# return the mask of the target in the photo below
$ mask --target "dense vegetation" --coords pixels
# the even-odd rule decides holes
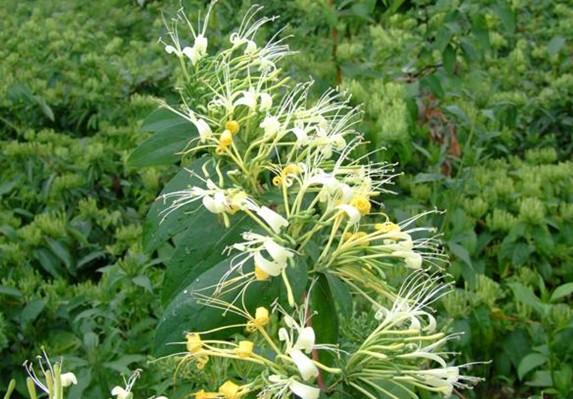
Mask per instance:
[[[295,51],[288,74],[317,80],[317,91],[337,83],[351,92],[356,103],[364,103],[365,122],[361,128],[367,137],[378,159],[401,163],[397,196],[386,204],[399,217],[430,207],[449,210],[427,221],[439,227],[452,261],[449,271],[458,282],[456,291],[442,302],[440,317],[452,319],[451,330],[466,332],[453,346],[471,361],[492,360],[491,364],[474,367],[473,373],[488,378],[474,393],[476,397],[571,397],[573,390],[573,307],[569,304],[573,289],[573,173],[572,152],[573,106],[572,41],[573,10],[567,1],[472,0],[460,1],[284,1],[266,0],[264,14],[280,14]],[[162,185],[174,172],[168,165],[162,168],[130,167],[126,158],[145,137],[140,123],[156,106],[154,98],[170,98],[176,75],[158,40],[163,31],[162,10],[167,14],[178,4],[106,0],[80,7],[75,1],[41,1],[33,3],[10,1],[11,6],[1,9],[0,126],[2,180],[0,184],[0,319],[0,385],[15,377],[24,391],[22,365],[44,346],[54,355],[62,355],[82,383],[72,388],[70,397],[105,397],[120,377],[137,367],[151,368],[136,385],[136,392],[161,393],[171,384],[170,368],[145,361],[150,358],[155,325],[161,312],[159,290],[166,253],[146,254],[141,248],[142,219]],[[226,33],[251,3],[221,2],[214,15],[211,31]],[[348,321],[349,334],[368,324],[363,317]],[[195,15],[205,4],[185,1],[186,9]],[[209,37],[215,47],[224,37]],[[198,373],[195,382],[211,377]]]

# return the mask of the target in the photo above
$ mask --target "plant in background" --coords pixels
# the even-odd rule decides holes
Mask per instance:
[[[166,53],[178,60],[183,71],[178,84],[182,102],[177,105],[166,105],[151,118],[158,132],[132,154],[132,162],[162,158],[167,149],[180,155],[183,169],[169,182],[148,214],[144,236],[147,250],[171,248],[162,297],[166,307],[156,332],[157,353],[180,359],[179,369],[192,364],[202,370],[210,367],[211,359],[231,359],[231,365],[219,377],[218,392],[201,390],[194,394],[196,398],[240,398],[255,393],[264,398],[287,398],[293,393],[304,399],[317,398],[321,390],[329,395],[349,393],[375,399],[379,395],[416,397],[419,391],[433,391],[449,397],[455,388],[470,388],[478,379],[461,375],[460,367],[449,364],[450,353],[441,349],[453,336],[440,331],[429,306],[450,289],[439,277],[447,260],[432,229],[417,225],[426,212],[395,224],[384,210],[383,195],[390,191],[394,165],[371,161],[369,155],[354,155],[364,142],[356,127],[361,117],[359,109],[349,105],[346,94],[330,89],[314,102],[309,99],[312,83],[291,83],[280,70],[281,59],[291,52],[277,34],[262,46],[256,42],[257,30],[275,17],[256,18],[261,7],[253,6],[230,38],[230,46],[212,55],[209,51],[206,29],[213,2],[201,27],[195,30],[182,9],[169,25],[169,41],[164,42]],[[353,300],[356,306],[366,306],[377,325],[366,339],[347,343],[339,338],[339,310]],[[189,40],[181,32],[180,24],[190,31]],[[172,126],[182,126],[181,135],[175,135]],[[402,290],[394,288],[406,277]]]

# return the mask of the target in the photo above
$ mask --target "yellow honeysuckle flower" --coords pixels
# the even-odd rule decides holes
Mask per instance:
[[[192,395],[195,396],[195,399],[214,399],[219,397],[219,394],[215,392],[206,392],[205,390],[201,390]]]
[[[232,133],[228,130],[224,130],[219,139],[219,146],[226,148],[227,147],[232,144],[233,140]]]
[[[270,276],[269,274],[256,265],[255,266],[254,270],[255,274],[255,277],[257,281],[263,281],[267,280]]]
[[[382,223],[378,223],[374,225],[374,228],[378,231],[382,233],[395,232],[397,232],[401,230],[399,225],[396,224],[391,222],[386,222]]]
[[[240,386],[229,380],[219,387],[219,393],[223,395],[225,399],[239,399],[242,395],[243,397],[243,392],[241,392],[241,386]]]
[[[240,341],[238,346],[235,350],[236,354],[240,357],[242,358],[246,358],[252,355],[254,346],[254,344],[252,341],[244,340]]]
[[[295,175],[299,173],[300,173],[301,169],[298,165],[294,164],[289,164],[282,170],[282,174],[285,175]]]
[[[366,215],[370,213],[371,208],[371,204],[368,198],[361,196],[357,196],[352,199],[350,204],[356,208],[360,213],[362,215]]]
[[[229,120],[231,121],[226,122],[225,126],[225,130],[230,132],[233,135],[237,134],[239,132],[240,128],[240,126],[238,122],[234,120]]]
[[[274,186],[278,186],[282,185],[283,181],[283,178],[280,176],[275,176],[272,180],[272,182]]]
[[[264,307],[258,307],[255,312],[255,318],[247,323],[247,330],[251,332],[255,331],[257,328],[261,328],[266,326],[270,322],[269,311]]]
[[[186,336],[186,347],[188,352],[192,354],[196,354],[202,350],[202,341],[199,335],[200,334],[192,333],[188,333]]]

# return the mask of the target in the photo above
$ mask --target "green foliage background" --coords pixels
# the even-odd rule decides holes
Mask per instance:
[[[337,83],[351,92],[356,103],[363,103],[365,134],[378,159],[399,163],[403,174],[397,181],[397,197],[387,199],[387,207],[401,217],[432,206],[449,211],[430,221],[441,228],[452,262],[450,270],[459,288],[441,304],[441,317],[452,319],[451,330],[466,333],[452,346],[470,361],[492,360],[491,364],[476,366],[471,372],[488,378],[474,393],[463,393],[467,397],[573,397],[573,308],[570,301],[573,290],[573,72],[573,9],[568,1],[482,0],[403,1],[361,0],[267,0],[264,14],[281,14],[280,23],[266,28],[269,35],[284,25],[294,51],[288,72],[297,79],[314,78],[317,91]],[[22,361],[33,358],[43,344],[55,355],[62,355],[81,383],[70,390],[71,398],[102,398],[118,383],[118,375],[138,367],[146,368],[136,392],[163,393],[171,384],[170,364],[149,363],[154,329],[161,311],[159,287],[164,276],[160,261],[170,255],[167,250],[147,255],[141,248],[142,219],[163,184],[174,174],[168,165],[160,169],[128,166],[126,157],[150,134],[141,130],[142,121],[156,106],[154,98],[170,98],[177,79],[158,39],[164,30],[161,11],[170,16],[176,2],[104,0],[86,3],[69,0],[25,2],[10,0],[0,7],[0,59],[0,319],[0,385],[15,376],[23,389]],[[252,2],[220,0],[208,35],[212,46],[218,46]],[[359,318],[349,321],[348,333],[359,332],[369,321]],[[184,1],[186,9],[195,16],[205,5],[203,1]],[[196,384],[210,376],[193,375]]]

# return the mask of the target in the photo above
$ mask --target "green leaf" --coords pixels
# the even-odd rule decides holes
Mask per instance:
[[[118,372],[119,373],[127,375],[131,373],[131,371],[128,366],[133,363],[146,361],[146,356],[142,355],[134,354],[126,354],[117,359],[113,361],[103,363],[104,367],[105,367]]]
[[[332,295],[339,309],[341,314],[347,315],[352,314],[353,308],[353,301],[351,292],[347,284],[343,282],[336,276],[328,272],[326,275]]]
[[[449,241],[448,246],[453,255],[464,262],[467,265],[471,268],[473,268],[472,262],[470,256],[470,255],[466,248],[453,241]]]
[[[51,251],[55,255],[62,261],[65,266],[70,272],[74,272],[73,267],[73,260],[71,255],[68,249],[65,244],[60,241],[50,238],[46,238],[46,241]]]
[[[547,45],[547,49],[549,56],[553,56],[559,53],[560,51],[564,46],[566,42],[565,38],[561,36],[556,36],[551,39],[551,40]]]
[[[182,207],[171,213],[164,219],[164,212],[172,202],[164,202],[160,195],[152,205],[149,210],[144,223],[143,234],[143,244],[144,248],[148,253],[152,252],[176,234],[180,233],[190,227],[188,223],[190,213],[200,208],[200,201]],[[195,185],[203,187],[204,183],[189,171],[202,175],[201,169],[205,161],[202,157],[194,161],[186,168],[178,172],[166,185],[160,194],[164,194],[179,190],[182,190]]]
[[[153,287],[151,281],[147,276],[143,275],[140,275],[133,278],[132,277],[132,281],[134,284],[143,288],[150,293],[153,292]]]
[[[4,295],[8,296],[17,297],[17,298],[22,297],[23,293],[16,288],[3,286],[4,285],[0,285],[0,295]]]
[[[542,370],[540,371],[536,371],[533,376],[531,380],[526,382],[525,385],[536,387],[549,387],[553,386],[553,380],[552,382],[551,372],[548,370]]]
[[[536,368],[544,364],[549,360],[547,356],[539,353],[530,353],[521,360],[518,367],[518,376],[521,381],[525,375]]]
[[[244,318],[231,312],[207,306],[197,299],[197,294],[211,295],[214,287],[220,282],[222,276],[229,270],[231,259],[227,258],[222,261],[199,276],[173,299],[163,313],[156,330],[154,347],[157,355],[161,356],[179,351],[182,347],[169,343],[180,342],[184,339],[185,333],[189,331],[204,331],[225,325],[229,325],[246,322]],[[253,315],[257,306],[267,306],[279,296],[281,280],[276,278],[267,281],[252,283],[246,293],[244,302],[248,312]],[[208,335],[209,338],[222,339],[242,330],[238,329],[227,329]],[[236,289],[218,298],[227,301],[233,300],[237,293]],[[231,279],[237,275],[233,274],[228,278]]]
[[[554,302],[573,293],[573,282],[571,282],[562,285],[556,288],[553,292],[550,299],[551,302]]]
[[[429,89],[435,96],[439,98],[443,98],[445,95],[444,89],[443,88],[438,77],[434,75],[428,75],[421,80],[421,84]]]
[[[334,344],[338,343],[338,334],[339,324],[337,311],[335,306],[335,302],[326,275],[320,274],[313,287],[311,293],[311,303],[310,307],[313,315],[311,321],[312,326],[316,334],[316,340],[319,344],[323,343]],[[319,351],[319,359],[326,364],[332,364],[334,359],[332,355],[325,351]]]
[[[525,286],[520,283],[511,283],[507,285],[512,289],[512,290],[517,300],[531,307],[535,310],[543,315],[546,311],[547,305],[543,304],[537,296],[533,292],[530,288]]]
[[[155,111],[147,118],[142,127],[143,131],[153,132],[154,134],[137,148],[130,156],[128,160],[128,164],[133,167],[142,167],[146,166],[170,164],[177,162],[180,158],[179,152],[183,150],[193,138],[197,137],[197,131],[194,124],[164,107]]]
[[[246,214],[239,214],[231,219],[229,229],[217,218],[219,217],[202,208],[189,216],[185,224],[190,226],[178,242],[175,251],[172,256],[167,262],[167,268],[161,294],[163,304],[170,301],[194,280],[198,276],[227,257],[223,252],[227,246],[238,241],[242,233],[252,227],[251,219]]]
[[[456,54],[455,50],[451,45],[447,45],[442,54],[443,63],[444,67],[449,74],[453,75],[455,71]]]
[[[24,329],[28,324],[33,322],[40,314],[43,310],[46,304],[43,299],[37,299],[27,304],[24,308],[20,314],[20,323]]]
[[[494,9],[496,13],[501,20],[504,27],[508,32],[513,33],[516,27],[516,17],[515,13],[505,1],[500,1]]]

